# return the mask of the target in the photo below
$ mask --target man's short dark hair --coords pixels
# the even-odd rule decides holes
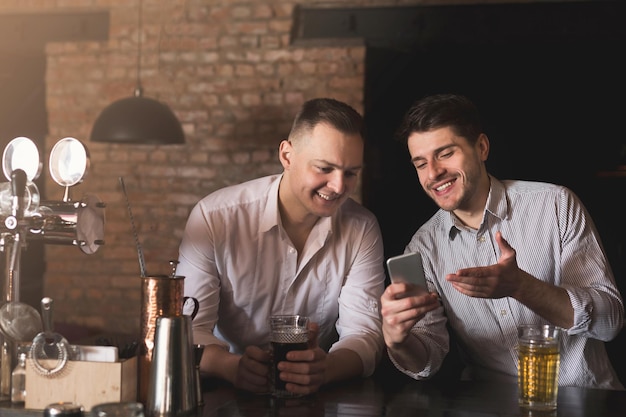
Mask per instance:
[[[449,127],[459,136],[463,137],[471,143],[475,143],[482,131],[482,126],[478,109],[470,99],[462,95],[454,94],[438,94],[424,97],[414,103],[406,113],[402,123],[397,132],[397,139],[406,144],[410,135],[417,132],[425,132],[445,127]]]

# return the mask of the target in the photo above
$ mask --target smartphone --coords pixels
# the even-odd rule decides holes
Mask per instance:
[[[401,282],[406,282],[421,286],[426,289],[428,289],[424,273],[421,255],[417,252],[412,253],[408,253],[392,257],[387,260],[387,267],[391,281],[394,283]]]

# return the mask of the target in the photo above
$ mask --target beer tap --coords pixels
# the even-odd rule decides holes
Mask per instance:
[[[18,220],[22,219],[24,212],[23,201],[25,193],[27,179],[26,174],[22,169],[16,169],[11,173],[11,177],[12,203],[12,213]]]
[[[10,215],[6,217],[4,222],[7,229],[12,230],[16,230],[19,224],[24,219],[24,206],[23,202],[25,193],[27,179],[26,174],[22,169],[17,169],[11,173],[11,179],[10,186],[11,192],[10,211]]]
[[[25,238],[22,233],[24,213],[24,198],[27,179],[26,173],[21,169],[17,169],[11,172],[11,180],[10,184],[11,192],[11,205],[10,214],[5,219],[4,223],[7,229],[11,232],[11,236],[3,240],[10,244],[9,251],[7,255],[8,264],[6,269],[7,275],[4,290],[4,298],[7,303],[19,301],[20,287],[20,269],[21,251],[22,247],[25,243]],[[11,372],[14,368],[17,362],[17,347],[16,342],[3,336],[0,352],[0,398],[10,398],[11,386]]]
[[[19,268],[21,248],[25,243],[25,239],[22,238],[22,233],[20,225],[23,223],[24,213],[24,200],[27,178],[26,173],[21,169],[17,169],[11,173],[11,192],[12,196],[11,213],[5,220],[5,225],[10,230],[14,230],[13,237],[13,243],[9,258],[7,291],[8,301],[19,301]]]
[[[67,137],[58,141],[51,151],[49,168],[52,179],[65,189],[62,201],[40,201],[39,190],[33,181],[38,177],[42,166],[37,147],[31,140],[25,137],[17,137],[7,145],[2,156],[2,169],[9,183],[0,183],[0,252],[6,252],[5,279],[0,288],[1,293],[0,302],[8,303],[19,302],[20,292],[20,265],[22,249],[26,247],[28,239],[37,239],[50,244],[62,244],[76,246],[85,253],[92,254],[104,243],[104,204],[94,195],[86,195],[79,201],[72,201],[69,196],[69,188],[82,181],[89,163],[87,150],[81,142],[74,138]],[[0,334],[0,400],[7,399],[10,395],[11,385],[10,374],[17,360],[17,342],[5,334]]]

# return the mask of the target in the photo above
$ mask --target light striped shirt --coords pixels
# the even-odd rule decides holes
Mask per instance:
[[[567,290],[574,312],[574,325],[566,330],[560,341],[561,357],[559,384],[565,386],[581,386],[614,389],[623,389],[609,361],[604,344],[616,336],[623,326],[624,306],[593,221],[577,196],[565,187],[545,183],[521,181],[499,181],[491,176],[491,188],[482,222],[478,230],[467,229],[449,212],[440,210],[416,232],[405,251],[422,253],[425,273],[431,287],[441,295],[443,307],[429,314],[412,329],[412,334],[425,341],[431,352],[429,365],[420,373],[404,372],[418,379],[427,377],[439,368],[443,356],[438,347],[447,343],[441,333],[446,332],[444,313],[458,341],[467,367],[463,376],[473,379],[515,380],[517,375],[517,328],[519,324],[546,323],[544,319],[513,298],[487,299],[469,297],[457,291],[445,279],[445,275],[463,268],[496,264],[501,254],[494,236],[498,230],[515,250],[518,266],[536,278]]]

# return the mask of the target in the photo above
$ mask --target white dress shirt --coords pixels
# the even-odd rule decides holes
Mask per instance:
[[[560,385],[623,389],[608,359],[603,341],[610,341],[622,329],[624,312],[623,303],[594,224],[579,199],[565,187],[545,183],[518,181],[499,181],[491,176],[491,188],[482,223],[478,230],[466,229],[451,213],[440,210],[418,230],[406,248],[406,252],[421,252],[425,273],[432,288],[441,295],[443,307],[428,315],[411,330],[413,334],[426,342],[434,353],[428,366],[421,374],[402,370],[417,379],[425,377],[440,365],[439,346],[446,343],[440,334],[445,331],[444,313],[459,343],[468,367],[466,374],[469,378],[515,380],[517,375],[517,325],[548,322],[513,298],[489,299],[469,297],[457,291],[445,279],[445,275],[463,268],[496,264],[501,254],[494,235],[500,230],[504,239],[515,249],[518,266],[540,280],[564,288],[567,292],[574,310],[574,323],[561,338]]]
[[[185,276],[184,294],[198,299],[200,308],[193,322],[194,344],[224,344],[231,352],[240,353],[249,345],[269,346],[269,316],[276,314],[299,314],[308,316],[320,325],[319,346],[326,351],[342,348],[353,350],[362,358],[365,377],[372,374],[383,350],[379,302],[384,286],[383,248],[380,230],[374,215],[352,199],[348,199],[332,217],[321,218],[311,231],[298,263],[298,254],[282,226],[278,208],[278,187],[283,175],[272,175],[218,190],[202,199],[193,209],[189,217],[180,246],[177,274]]]

